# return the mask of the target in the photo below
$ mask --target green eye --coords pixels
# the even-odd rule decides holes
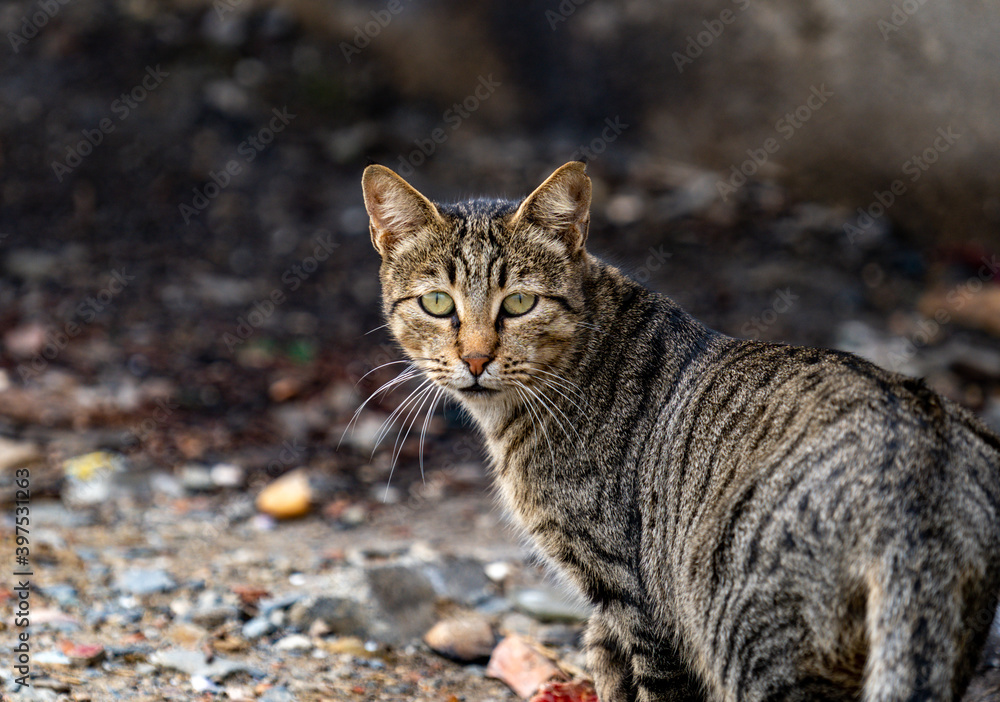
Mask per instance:
[[[451,296],[444,292],[436,291],[421,296],[419,300],[422,308],[428,313],[433,316],[440,317],[445,317],[451,315],[455,309],[454,301]]]
[[[537,296],[531,294],[521,293],[514,293],[505,298],[502,304],[503,311],[512,316],[519,316],[527,313],[534,307],[537,300]]]

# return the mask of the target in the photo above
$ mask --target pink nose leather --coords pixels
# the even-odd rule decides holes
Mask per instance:
[[[462,359],[468,366],[472,374],[477,377],[483,373],[487,364],[492,360],[492,357],[482,354],[471,354],[473,355],[463,356]]]

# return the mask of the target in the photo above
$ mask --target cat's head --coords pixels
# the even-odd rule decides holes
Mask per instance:
[[[454,396],[476,407],[493,402],[527,400],[533,392],[557,386],[569,359],[572,343],[584,323],[583,271],[589,260],[584,248],[589,222],[591,184],[583,163],[571,162],[558,169],[523,201],[476,200],[450,205],[434,204],[388,168],[371,164],[363,174],[363,190],[373,244],[382,257],[381,276],[384,309],[389,328],[415,365]]]

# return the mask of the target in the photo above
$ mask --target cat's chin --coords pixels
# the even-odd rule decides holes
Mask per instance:
[[[495,398],[501,394],[501,390],[492,388],[485,387],[480,385],[476,385],[468,387],[455,389],[459,396],[464,398],[483,399]]]

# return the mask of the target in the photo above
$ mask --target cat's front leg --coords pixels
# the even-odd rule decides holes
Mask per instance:
[[[614,623],[604,612],[593,614],[588,622],[586,634],[587,660],[588,666],[593,677],[600,702],[635,702],[636,698],[635,690],[632,680],[632,668],[631,655],[615,631]]]
[[[650,642],[641,642],[634,650],[632,657],[632,679],[636,689],[636,702],[705,702],[706,698],[702,692],[702,687],[699,682],[688,670],[675,647],[668,643],[651,644]]]

